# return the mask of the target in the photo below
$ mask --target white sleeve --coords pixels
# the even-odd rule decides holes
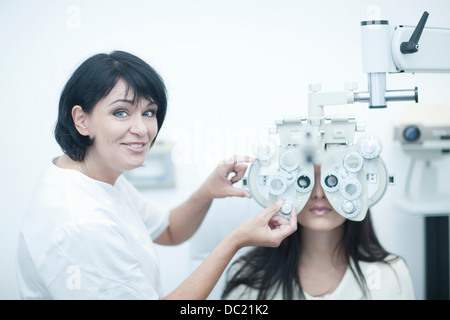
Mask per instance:
[[[152,240],[157,239],[169,225],[169,217],[170,211],[155,202],[148,199],[144,199],[144,204],[142,208],[141,213],[142,218]]]
[[[73,224],[62,227],[55,233],[50,242],[37,262],[37,270],[53,299],[159,299],[157,292],[143,272],[142,267],[126,240],[114,224],[98,222],[99,223]]]

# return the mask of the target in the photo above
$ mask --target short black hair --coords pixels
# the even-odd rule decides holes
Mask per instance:
[[[162,79],[156,71],[144,61],[132,54],[122,51],[115,51],[109,54],[101,53],[89,58],[78,67],[65,85],[60,98],[57,122],[54,131],[55,139],[65,153],[73,160],[83,161],[87,147],[93,145],[93,138],[79,134],[75,126],[72,116],[72,108],[77,104],[88,114],[92,111],[97,102],[109,94],[118,81],[122,78],[127,84],[127,90],[132,89],[134,93],[133,100],[143,98],[155,102],[158,107],[156,116],[158,125],[158,134],[163,124],[167,108],[167,95],[166,88]]]

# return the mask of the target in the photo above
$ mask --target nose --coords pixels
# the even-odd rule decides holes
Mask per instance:
[[[323,199],[325,198],[325,194],[320,182],[320,179],[319,179],[315,181],[315,184],[312,191],[311,196],[312,198],[317,199]]]
[[[146,134],[148,130],[147,126],[144,121],[143,117],[140,115],[135,115],[132,122],[129,130],[130,132],[131,133],[138,136],[142,136]]]
[[[322,199],[326,197],[323,189],[321,183],[321,173],[320,166],[318,165],[314,165],[315,177],[315,182],[314,186],[312,190],[311,197],[314,199]]]

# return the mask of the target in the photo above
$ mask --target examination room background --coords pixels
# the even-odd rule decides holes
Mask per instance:
[[[427,26],[450,28],[450,2],[446,0],[413,1],[321,0],[235,0],[219,1],[197,0],[134,1],[99,0],[43,1],[1,0],[0,5],[0,246],[0,299],[20,299],[15,276],[15,252],[20,224],[40,174],[55,156],[62,154],[53,137],[59,96],[65,83],[78,65],[92,54],[120,49],[131,52],[144,59],[160,73],[167,85],[169,101],[167,118],[159,136],[160,141],[168,144],[173,166],[159,168],[165,176],[174,171],[174,185],[156,188],[149,184],[142,189],[145,194],[170,207],[182,202],[203,182],[219,160],[234,154],[250,154],[252,141],[283,115],[306,114],[308,83],[321,83],[323,91],[343,90],[346,82],[357,82],[360,90],[367,91],[367,75],[362,72],[360,21],[370,19],[387,19],[391,25],[416,25],[424,10],[430,13]],[[395,203],[402,195],[410,159],[393,140],[394,120],[408,108],[408,103],[392,102],[383,110],[369,110],[366,104],[327,108],[326,113],[350,112],[366,123],[366,132],[381,137],[383,144],[382,157],[396,182],[372,211],[377,234],[387,249],[404,257],[411,271],[417,299],[425,299],[424,268],[424,219],[396,209]],[[163,289],[168,293],[184,280],[190,273],[232,228],[261,209],[252,199],[216,199],[199,232],[190,241],[175,247],[157,247],[160,260]],[[450,74],[387,74],[387,89],[419,88],[420,105],[439,103],[450,104]],[[450,160],[448,156],[433,163],[439,168],[439,191],[449,194]],[[209,298],[218,299],[224,282],[223,276]]]

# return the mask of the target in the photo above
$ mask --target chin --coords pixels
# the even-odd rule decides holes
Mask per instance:
[[[122,163],[124,163],[124,167],[125,171],[127,171],[135,169],[140,167],[144,164],[145,160],[145,158],[141,159],[135,159],[129,160],[131,159],[125,159],[127,160]]]
[[[144,162],[143,161],[141,162],[135,163],[131,163],[127,165],[127,169],[126,169],[127,171],[132,170],[137,168],[142,167],[142,166]]]

